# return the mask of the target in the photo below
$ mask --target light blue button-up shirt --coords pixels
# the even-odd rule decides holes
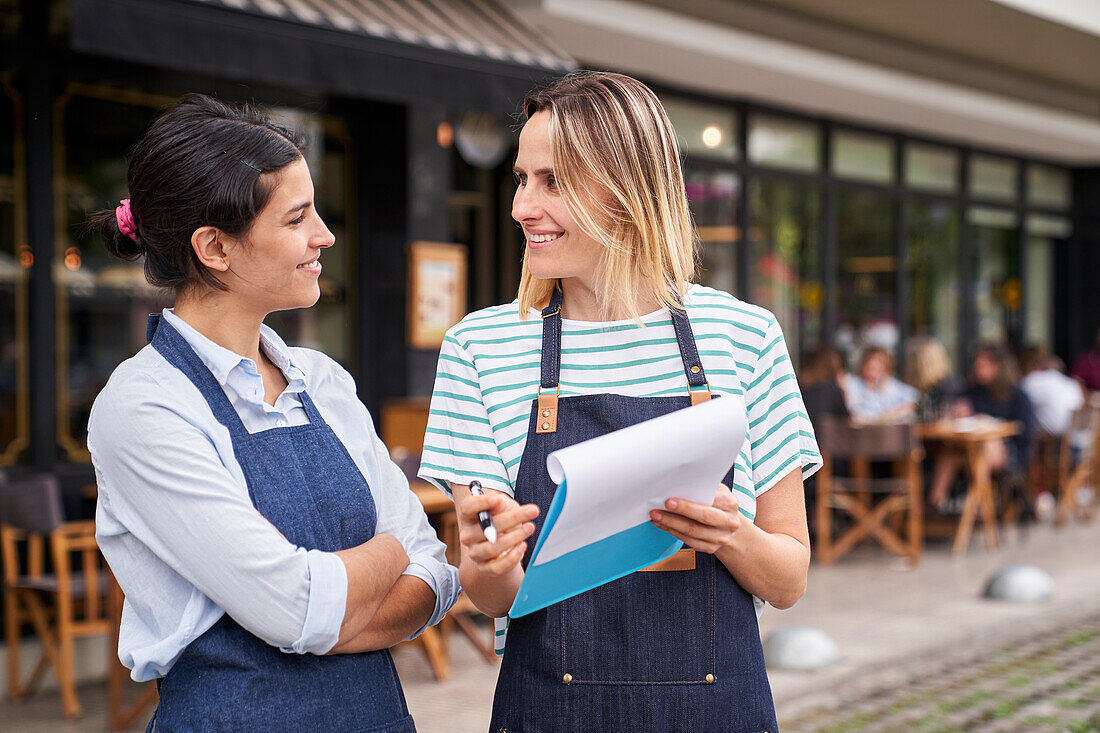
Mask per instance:
[[[337,643],[347,600],[347,574],[342,560],[334,554],[291,545],[253,506],[228,430],[219,423],[195,385],[150,345],[117,368],[95,402],[90,416],[88,442],[98,481],[97,541],[126,595],[119,640],[119,656],[138,682],[165,676],[186,647],[226,613],[251,633],[286,652],[325,654]],[[330,358],[314,350],[288,347],[269,327],[261,328],[261,348],[285,376],[289,385],[272,406],[265,402],[262,379],[255,362],[216,345],[166,308],[161,316],[179,331],[214,375],[249,432],[309,423],[299,395],[306,390],[367,481],[379,514],[376,532],[391,534],[401,542],[411,561],[405,572],[426,582],[437,598],[428,626],[440,621],[460,593],[457,570],[445,562],[444,550],[400,468],[393,463],[356,391],[352,377]]]

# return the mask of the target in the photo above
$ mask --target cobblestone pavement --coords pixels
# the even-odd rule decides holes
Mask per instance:
[[[832,706],[811,711],[785,723],[784,733],[840,733],[848,731],[947,733],[951,732],[1066,731],[1074,732],[1100,731],[1100,615],[1094,615],[1064,628],[1046,631],[1018,643],[952,659],[949,655],[920,671],[920,676],[901,686],[862,690],[849,699],[840,698]]]

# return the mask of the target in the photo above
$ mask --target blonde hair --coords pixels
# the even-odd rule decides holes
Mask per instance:
[[[934,338],[928,337],[913,337],[906,345],[906,382],[922,392],[927,390],[937,384],[950,375],[951,371],[951,364],[947,351],[941,342]]]
[[[545,110],[550,114],[548,128],[555,175],[562,197],[581,230],[602,247],[597,274],[599,284],[596,294],[602,317],[609,318],[616,308],[637,320],[643,296],[675,309],[694,277],[697,236],[689,211],[677,142],[671,123],[655,94],[641,82],[621,74],[584,71],[567,75],[550,86],[527,95],[523,104],[524,121]],[[558,281],[537,279],[531,274],[525,253],[518,295],[521,318],[547,301]]]

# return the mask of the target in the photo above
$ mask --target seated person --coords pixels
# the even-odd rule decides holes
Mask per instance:
[[[932,337],[914,337],[906,344],[906,372],[905,381],[918,390],[920,395],[917,405],[917,419],[922,422],[933,422],[947,416],[951,408],[962,396],[966,387],[965,383],[952,373],[951,362],[946,349],[940,341]]]
[[[1020,384],[1020,388],[1027,396],[1033,409],[1038,430],[1054,437],[1062,437],[1068,428],[1074,411],[1084,405],[1084,393],[1081,384],[1064,373],[1064,366],[1058,358],[1049,354],[1043,346],[1030,346],[1021,351],[1020,359],[1022,370],[1025,375]]]
[[[840,385],[841,379],[845,373],[841,356],[835,348],[827,345],[820,345],[806,354],[803,358],[799,375],[799,381],[808,416],[815,429],[819,429],[824,418],[829,416],[848,418],[849,414],[844,392]]]
[[[893,358],[886,349],[875,346],[865,349],[861,359],[858,375],[846,375],[842,382],[846,395],[848,408],[854,421],[865,423],[888,423],[901,422],[911,418],[919,395],[916,389],[900,381],[893,376]]]
[[[1077,380],[1089,391],[1100,391],[1100,329],[1097,329],[1095,346],[1080,353],[1074,361],[1070,375]]]
[[[1015,359],[1001,346],[987,345],[980,348],[975,356],[973,366],[973,383],[954,410],[955,416],[984,415],[1018,423],[1021,432],[1006,441],[990,441],[986,443],[986,469],[990,472],[1003,471],[1016,478],[1022,476],[1025,470],[1034,431],[1034,413],[1027,397],[1018,386]],[[955,476],[966,464],[966,453],[958,447],[941,450],[936,458],[929,501],[941,513],[946,507],[950,486]]]

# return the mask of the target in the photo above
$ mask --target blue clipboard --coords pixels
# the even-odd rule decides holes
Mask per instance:
[[[617,533],[568,553],[542,564],[537,564],[540,550],[559,516],[567,494],[567,484],[563,481],[558,487],[553,498],[537,543],[514,602],[508,614],[510,618],[518,618],[630,574],[672,556],[682,547],[682,542],[648,522]]]

